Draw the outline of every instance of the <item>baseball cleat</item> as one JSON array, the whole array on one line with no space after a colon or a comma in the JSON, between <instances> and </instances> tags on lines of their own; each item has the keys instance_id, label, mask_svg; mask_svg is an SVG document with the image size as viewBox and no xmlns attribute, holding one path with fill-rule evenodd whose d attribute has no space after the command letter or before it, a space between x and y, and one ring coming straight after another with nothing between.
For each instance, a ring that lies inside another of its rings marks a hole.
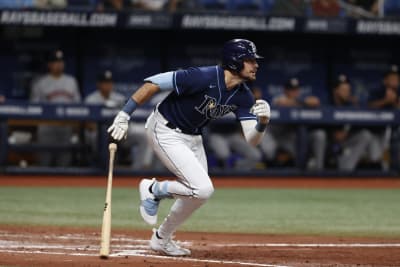
<instances>
[{"instance_id":1,"label":"baseball cleat","mask_svg":"<svg viewBox=\"0 0 400 267\"><path fill-rule=\"evenodd\" d=\"M180 247L176 242L172 240L172 237L166 238L159 238L157 235L157 230L153 228L153 233L152 237L150 241L150 247L152 250L168 256L189 256L192 252L188 249Z\"/></svg>"},{"instance_id":2,"label":"baseball cleat","mask_svg":"<svg viewBox=\"0 0 400 267\"><path fill-rule=\"evenodd\" d=\"M152 184L156 182L155 178L151 179L142 179L139 185L139 190L141 202L140 205L140 213L145 222L151 225L155 225L157 222L157 215L159 203L160 201L157 199L155 197L150 191L150 186L152 186Z\"/></svg>"}]
</instances>

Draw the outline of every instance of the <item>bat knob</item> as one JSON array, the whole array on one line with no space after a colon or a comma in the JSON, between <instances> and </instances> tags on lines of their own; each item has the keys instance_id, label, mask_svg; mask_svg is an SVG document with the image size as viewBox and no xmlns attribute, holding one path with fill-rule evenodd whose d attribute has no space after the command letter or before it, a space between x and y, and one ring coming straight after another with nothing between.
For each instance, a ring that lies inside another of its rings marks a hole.
<instances>
[{"instance_id":1,"label":"bat knob","mask_svg":"<svg viewBox=\"0 0 400 267\"><path fill-rule=\"evenodd\" d=\"M117 149L117 144L115 143L110 143L109 146L109 151L116 151Z\"/></svg>"}]
</instances>

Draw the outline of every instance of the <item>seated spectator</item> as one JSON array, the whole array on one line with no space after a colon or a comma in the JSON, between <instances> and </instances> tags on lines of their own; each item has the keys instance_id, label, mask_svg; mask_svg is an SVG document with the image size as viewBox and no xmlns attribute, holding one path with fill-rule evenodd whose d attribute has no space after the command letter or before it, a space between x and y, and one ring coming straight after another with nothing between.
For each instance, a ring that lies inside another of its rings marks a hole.
<instances>
[{"instance_id":1,"label":"seated spectator","mask_svg":"<svg viewBox=\"0 0 400 267\"><path fill-rule=\"evenodd\" d=\"M400 106L399 90L400 80L399 74L397 66L392 66L384 75L382 87L375 89L371 90L368 99L368 107L375 109L385 109L387 110L399 108ZM371 156L374 162L381 162L381 165L384 167L383 157L384 151L388 148L390 139L391 128L389 126L385 127L369 127L370 131L373 137L371 143Z\"/></svg>"},{"instance_id":2,"label":"seated spectator","mask_svg":"<svg viewBox=\"0 0 400 267\"><path fill-rule=\"evenodd\" d=\"M380 7L379 0L346 0L347 3L356 7L361 8L361 11L366 11L368 15L369 14L373 16L378 16L380 12ZM349 15L355 17L361 17L363 16L363 12L358 12L357 10L353 10L353 11L348 12Z\"/></svg>"},{"instance_id":3,"label":"seated spectator","mask_svg":"<svg viewBox=\"0 0 400 267\"><path fill-rule=\"evenodd\" d=\"M361 160L370 151L371 135L369 131L363 128L346 125L342 125L338 126L333 126L328 128L331 142L329 146L328 161L333 161L338 169L344 171L354 171ZM332 105L336 107L346 107L351 108L358 107L358 102L356 97L352 95L351 84L345 75L340 75L335 83L332 94Z\"/></svg>"},{"instance_id":4,"label":"seated spectator","mask_svg":"<svg viewBox=\"0 0 400 267\"><path fill-rule=\"evenodd\" d=\"M289 125L275 125L271 124L266 132L265 136L261 144L261 148L268 160L274 159L277 155L277 151L285 151L294 159L296 155L296 143L297 127ZM302 107L315 108L320 106L320 100L314 96L308 96L302 97L301 94L299 81L295 78L292 78L285 84L283 93L275 97L272 101L272 106L283 107ZM324 130L317 128L310 128L309 141L313 157L308 161L308 169L319 170L323 169L324 165L326 141L326 133Z\"/></svg>"},{"instance_id":5,"label":"seated spectator","mask_svg":"<svg viewBox=\"0 0 400 267\"><path fill-rule=\"evenodd\" d=\"M338 17L340 13L341 10L339 5L338 0L312 0L312 10L313 16L326 17Z\"/></svg>"},{"instance_id":6,"label":"seated spectator","mask_svg":"<svg viewBox=\"0 0 400 267\"><path fill-rule=\"evenodd\" d=\"M97 11L121 11L129 5L129 2L126 0L100 0L97 6Z\"/></svg>"},{"instance_id":7,"label":"seated spectator","mask_svg":"<svg viewBox=\"0 0 400 267\"><path fill-rule=\"evenodd\" d=\"M175 12L180 2L185 2L181 0L131 0L133 8L145 10L150 11L156 11L167 10L171 12Z\"/></svg>"},{"instance_id":8,"label":"seated spectator","mask_svg":"<svg viewBox=\"0 0 400 267\"><path fill-rule=\"evenodd\" d=\"M76 79L69 75L64 73L64 53L60 50L55 50L50 53L48 59L48 73L40 78L35 82L33 84L30 98L31 102L40 103L60 103L64 104L79 103L81 99ZM70 126L61 126L40 125L38 128L37 135L38 143L44 145L52 145L56 144L61 145L66 145L71 144L71 140L73 136L73 128ZM53 153L43 150L40 154L40 163L44 166L68 166L71 162L72 157L71 153L67 151Z\"/></svg>"},{"instance_id":9,"label":"seated spectator","mask_svg":"<svg viewBox=\"0 0 400 267\"><path fill-rule=\"evenodd\" d=\"M67 0L37 0L36 3L36 8L50 9L59 9L66 8L67 6Z\"/></svg>"}]
</instances>

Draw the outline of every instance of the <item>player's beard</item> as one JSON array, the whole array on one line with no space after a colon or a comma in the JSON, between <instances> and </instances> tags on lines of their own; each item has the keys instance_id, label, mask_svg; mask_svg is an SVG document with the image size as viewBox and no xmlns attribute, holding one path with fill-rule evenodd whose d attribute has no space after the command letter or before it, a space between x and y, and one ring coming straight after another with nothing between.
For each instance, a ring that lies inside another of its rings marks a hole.
<instances>
[{"instance_id":1,"label":"player's beard","mask_svg":"<svg viewBox=\"0 0 400 267\"><path fill-rule=\"evenodd\" d=\"M246 75L241 74L243 73L239 73L240 78L244 80L246 82L252 82L256 80L256 72L254 72L254 74L250 72Z\"/></svg>"}]
</instances>

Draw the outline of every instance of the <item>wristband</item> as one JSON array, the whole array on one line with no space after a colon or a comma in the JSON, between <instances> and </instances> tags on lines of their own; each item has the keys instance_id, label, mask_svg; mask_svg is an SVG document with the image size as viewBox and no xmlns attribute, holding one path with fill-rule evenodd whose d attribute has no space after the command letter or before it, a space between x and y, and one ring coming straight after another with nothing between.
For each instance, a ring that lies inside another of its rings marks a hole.
<instances>
[{"instance_id":1,"label":"wristband","mask_svg":"<svg viewBox=\"0 0 400 267\"><path fill-rule=\"evenodd\" d=\"M123 108L122 111L126 112L129 116L130 115L136 110L138 104L137 103L137 102L130 97L129 99Z\"/></svg>"},{"instance_id":2,"label":"wristband","mask_svg":"<svg viewBox=\"0 0 400 267\"><path fill-rule=\"evenodd\" d=\"M267 126L267 124L257 123L255 127L255 128L257 131L262 133L263 132L264 132Z\"/></svg>"}]
</instances>

